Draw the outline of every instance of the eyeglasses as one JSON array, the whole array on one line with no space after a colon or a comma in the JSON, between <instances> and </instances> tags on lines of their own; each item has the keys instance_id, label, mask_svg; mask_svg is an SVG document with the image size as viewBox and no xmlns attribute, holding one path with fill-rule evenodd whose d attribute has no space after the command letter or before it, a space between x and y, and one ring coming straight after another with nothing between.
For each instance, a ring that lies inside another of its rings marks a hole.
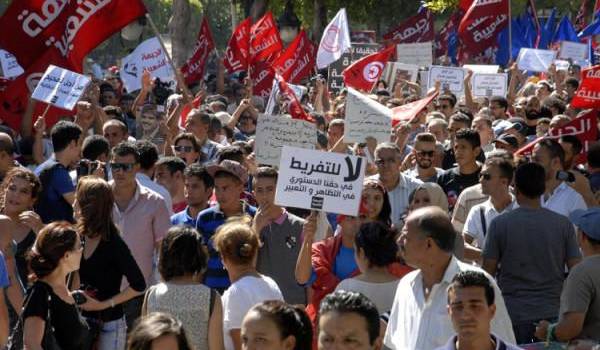
<instances>
[{"instance_id":1,"label":"eyeglasses","mask_svg":"<svg viewBox=\"0 0 600 350\"><path fill-rule=\"evenodd\" d=\"M135 165L134 163L121 163L111 162L110 165L111 170L114 171L123 171L127 172L132 171Z\"/></svg>"},{"instance_id":2,"label":"eyeglasses","mask_svg":"<svg viewBox=\"0 0 600 350\"><path fill-rule=\"evenodd\" d=\"M430 150L432 151L418 151L417 154L418 155L422 157L426 156L429 157L433 157L435 152L436 151Z\"/></svg>"},{"instance_id":3,"label":"eyeglasses","mask_svg":"<svg viewBox=\"0 0 600 350\"><path fill-rule=\"evenodd\" d=\"M450 105L442 104L438 106L440 107L438 108L443 109L448 109L452 107Z\"/></svg>"},{"instance_id":4,"label":"eyeglasses","mask_svg":"<svg viewBox=\"0 0 600 350\"><path fill-rule=\"evenodd\" d=\"M492 179L492 175L488 173L480 173L479 178L484 180L488 181Z\"/></svg>"},{"instance_id":5,"label":"eyeglasses","mask_svg":"<svg viewBox=\"0 0 600 350\"><path fill-rule=\"evenodd\" d=\"M172 146L174 151L178 152L187 153L194 151L192 146Z\"/></svg>"},{"instance_id":6,"label":"eyeglasses","mask_svg":"<svg viewBox=\"0 0 600 350\"><path fill-rule=\"evenodd\" d=\"M387 158L385 159L375 159L375 164L379 166L382 166L388 163L392 164L396 162L396 158Z\"/></svg>"}]
</instances>

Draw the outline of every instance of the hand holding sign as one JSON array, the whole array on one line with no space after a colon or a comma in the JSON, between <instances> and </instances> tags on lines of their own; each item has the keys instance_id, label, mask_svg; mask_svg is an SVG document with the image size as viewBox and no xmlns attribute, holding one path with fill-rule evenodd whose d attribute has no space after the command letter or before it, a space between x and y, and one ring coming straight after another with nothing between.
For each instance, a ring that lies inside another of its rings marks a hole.
<instances>
[{"instance_id":1,"label":"hand holding sign","mask_svg":"<svg viewBox=\"0 0 600 350\"><path fill-rule=\"evenodd\" d=\"M63 109L72 110L84 93L87 86L90 82L89 78L80 74L52 65L50 65L38 83L32 95L33 99L47 103Z\"/></svg>"}]
</instances>

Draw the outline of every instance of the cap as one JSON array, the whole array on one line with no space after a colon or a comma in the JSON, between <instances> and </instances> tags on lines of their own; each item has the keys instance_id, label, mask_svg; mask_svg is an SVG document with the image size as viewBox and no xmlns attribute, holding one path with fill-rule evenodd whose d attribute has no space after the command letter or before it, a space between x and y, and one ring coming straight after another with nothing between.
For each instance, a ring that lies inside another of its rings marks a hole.
<instances>
[{"instance_id":1,"label":"cap","mask_svg":"<svg viewBox=\"0 0 600 350\"><path fill-rule=\"evenodd\" d=\"M242 183L246 183L248 179L248 174L246 168L236 161L225 159L220 164L216 165L212 165L207 168L208 173L213 177L214 177L216 173L220 171L229 173L239 179Z\"/></svg>"},{"instance_id":2,"label":"cap","mask_svg":"<svg viewBox=\"0 0 600 350\"><path fill-rule=\"evenodd\" d=\"M230 114L226 112L222 111L220 111L213 114L220 120L223 125L227 125L231 119L232 118Z\"/></svg>"},{"instance_id":3,"label":"cap","mask_svg":"<svg viewBox=\"0 0 600 350\"><path fill-rule=\"evenodd\" d=\"M496 137L498 137L502 134L503 134L505 130L509 129L513 124L510 122L506 120L498 120L498 121L494 123L493 128L494 133Z\"/></svg>"},{"instance_id":4,"label":"cap","mask_svg":"<svg viewBox=\"0 0 600 350\"><path fill-rule=\"evenodd\" d=\"M600 208L596 207L585 210L580 209L573 211L569 216L570 221L575 225L589 237L595 240L600 240Z\"/></svg>"},{"instance_id":5,"label":"cap","mask_svg":"<svg viewBox=\"0 0 600 350\"><path fill-rule=\"evenodd\" d=\"M512 147L516 149L518 148L518 142L517 138L513 135L507 134L506 133L501 135L497 138L492 141L495 142L499 142Z\"/></svg>"},{"instance_id":6,"label":"cap","mask_svg":"<svg viewBox=\"0 0 600 350\"><path fill-rule=\"evenodd\" d=\"M513 128L518 132L524 136L527 136L527 131L528 127L524 119L520 118L511 118L508 120L511 124L506 130Z\"/></svg>"}]
</instances>

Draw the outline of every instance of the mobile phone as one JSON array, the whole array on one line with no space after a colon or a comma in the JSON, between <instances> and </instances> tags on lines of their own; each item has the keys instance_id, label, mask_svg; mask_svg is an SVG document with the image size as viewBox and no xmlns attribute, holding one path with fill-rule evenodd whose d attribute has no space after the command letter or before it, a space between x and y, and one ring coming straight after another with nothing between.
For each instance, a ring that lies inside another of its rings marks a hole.
<instances>
[{"instance_id":1,"label":"mobile phone","mask_svg":"<svg viewBox=\"0 0 600 350\"><path fill-rule=\"evenodd\" d=\"M84 291L79 290L72 292L72 296L75 301L76 305L80 305L85 303L87 302L87 298Z\"/></svg>"},{"instance_id":2,"label":"mobile phone","mask_svg":"<svg viewBox=\"0 0 600 350\"><path fill-rule=\"evenodd\" d=\"M575 182L575 176L572 172L566 171L558 171L556 175L556 179L560 181L570 182L569 183Z\"/></svg>"}]
</instances>

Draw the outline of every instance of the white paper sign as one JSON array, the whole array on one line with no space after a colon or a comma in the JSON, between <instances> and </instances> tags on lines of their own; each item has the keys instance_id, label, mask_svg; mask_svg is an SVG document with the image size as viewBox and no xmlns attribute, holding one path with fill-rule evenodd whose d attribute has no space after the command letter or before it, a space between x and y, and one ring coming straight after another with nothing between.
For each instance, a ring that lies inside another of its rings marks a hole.
<instances>
[{"instance_id":1,"label":"white paper sign","mask_svg":"<svg viewBox=\"0 0 600 350\"><path fill-rule=\"evenodd\" d=\"M367 160L361 157L337 153L302 149L284 146L282 152L274 204L285 206L330 212L352 216L357 216L358 214L363 186L363 181Z\"/></svg>"},{"instance_id":2,"label":"white paper sign","mask_svg":"<svg viewBox=\"0 0 600 350\"><path fill-rule=\"evenodd\" d=\"M497 65L474 65L466 64L468 65L463 65L463 68L468 69L474 72L475 73L486 73L490 74L494 73L498 73L499 66Z\"/></svg>"},{"instance_id":3,"label":"white paper sign","mask_svg":"<svg viewBox=\"0 0 600 350\"><path fill-rule=\"evenodd\" d=\"M372 137L376 139L378 143L390 141L392 127L391 110L354 89L349 87L345 105L346 110L345 114L344 141L348 143L364 143L367 137Z\"/></svg>"},{"instance_id":4,"label":"white paper sign","mask_svg":"<svg viewBox=\"0 0 600 350\"><path fill-rule=\"evenodd\" d=\"M487 74L485 73L477 73L473 75L472 82L472 92L473 96L479 97L483 97L500 96L506 97L507 91L507 75L504 73Z\"/></svg>"},{"instance_id":5,"label":"white paper sign","mask_svg":"<svg viewBox=\"0 0 600 350\"><path fill-rule=\"evenodd\" d=\"M4 50L0 49L0 64L2 71L2 76L6 78L14 78L24 73L23 68L19 65L15 56L8 52Z\"/></svg>"},{"instance_id":6,"label":"white paper sign","mask_svg":"<svg viewBox=\"0 0 600 350\"><path fill-rule=\"evenodd\" d=\"M431 66L429 71L428 80L428 89L434 86L436 81L440 81L441 85L441 91L448 90L457 95L462 95L464 91L464 78L465 72L463 68L440 66Z\"/></svg>"},{"instance_id":7,"label":"white paper sign","mask_svg":"<svg viewBox=\"0 0 600 350\"><path fill-rule=\"evenodd\" d=\"M50 65L38 83L32 95L33 99L47 103L63 109L72 110L85 91L86 88L90 81L89 77L52 65Z\"/></svg>"},{"instance_id":8,"label":"white paper sign","mask_svg":"<svg viewBox=\"0 0 600 350\"><path fill-rule=\"evenodd\" d=\"M563 60L558 60L558 59L554 61L557 71L558 70L568 71L570 65L569 61Z\"/></svg>"},{"instance_id":9,"label":"white paper sign","mask_svg":"<svg viewBox=\"0 0 600 350\"><path fill-rule=\"evenodd\" d=\"M426 42L422 43L396 44L397 57L397 61L403 63L409 64L413 64L419 66L428 66L432 64L433 60L433 55L432 42Z\"/></svg>"},{"instance_id":10,"label":"white paper sign","mask_svg":"<svg viewBox=\"0 0 600 350\"><path fill-rule=\"evenodd\" d=\"M558 58L565 59L571 59L574 61L583 61L588 59L588 53L589 49L587 44L567 41L562 41L560 44L560 48Z\"/></svg>"},{"instance_id":11,"label":"white paper sign","mask_svg":"<svg viewBox=\"0 0 600 350\"><path fill-rule=\"evenodd\" d=\"M259 164L265 164L273 166L278 166L280 161L282 147L286 145L304 149L314 149L317 142L317 130L314 124L303 120L293 119L288 115L270 115L262 114L258 116L255 141L256 159Z\"/></svg>"},{"instance_id":12,"label":"white paper sign","mask_svg":"<svg viewBox=\"0 0 600 350\"><path fill-rule=\"evenodd\" d=\"M420 72L419 70L419 82L421 89L421 97L425 97L427 93L428 89L428 83L429 71L425 70L421 70Z\"/></svg>"},{"instance_id":13,"label":"white paper sign","mask_svg":"<svg viewBox=\"0 0 600 350\"><path fill-rule=\"evenodd\" d=\"M517 59L518 69L525 70L533 72L547 72L549 67L556 57L556 51L548 50L543 50L527 48L521 48Z\"/></svg>"},{"instance_id":14,"label":"white paper sign","mask_svg":"<svg viewBox=\"0 0 600 350\"><path fill-rule=\"evenodd\" d=\"M169 64L160 44L158 38L154 37L143 42L129 55L122 59L120 73L120 77L127 91L130 92L141 89L141 79L142 73L147 69L153 77L157 77L163 82L174 82L174 72Z\"/></svg>"}]
</instances>

